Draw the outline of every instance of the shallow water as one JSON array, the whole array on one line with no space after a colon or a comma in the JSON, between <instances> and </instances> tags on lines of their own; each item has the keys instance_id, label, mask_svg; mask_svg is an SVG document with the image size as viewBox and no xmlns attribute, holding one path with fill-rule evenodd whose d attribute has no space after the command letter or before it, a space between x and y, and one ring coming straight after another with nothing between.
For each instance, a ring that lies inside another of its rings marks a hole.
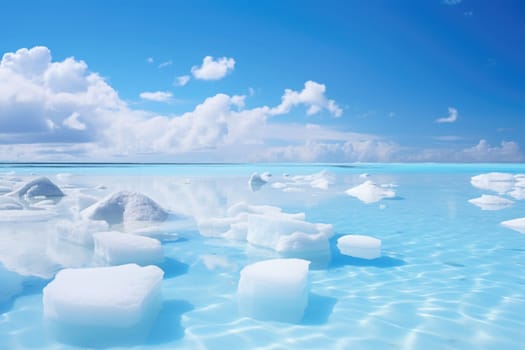
<instances>
[{"instance_id":1,"label":"shallow water","mask_svg":"<svg viewBox=\"0 0 525 350\"><path fill-rule=\"evenodd\" d=\"M146 339L135 339L128 344L108 343L100 338L97 346L120 346L141 349L389 349L521 349L525 341L525 235L501 226L499 222L525 216L525 200L515 200L513 205L500 210L484 211L467 200L494 193L471 186L471 176L489 172L525 173L525 165L469 164L422 164L295 165L291 164L243 165L61 165L24 164L20 165L0 165L0 185L15 188L34 175L45 175L62 188L66 195L59 203L35 203L20 213L0 209L0 262L5 269L25 276L22 289L11 298L0 302L0 349L25 349L29 348L74 349L83 344L59 341L43 318L42 289L60 268L93 266L92 249L56 239L57 221L73 222L78 219L79 196L103 197L118 190L132 190L144 193L177 215L158 229L163 235L177 233L178 240L165 239L163 245L166 260L160 267L165 271L162 308ZM228 207L239 202L277 206L290 213L305 212L307 221L333 224L335 235L331 240L331 257L326 261L317 262L309 272L310 286L309 302L302 321L295 324L256 320L240 316L237 309L236 293L240 270L249 263L280 256L272 250L250 246L247 242L203 237L195 224L198 219L224 216ZM382 258L365 260L341 255L335 246L336 237L350 233L374 236L382 240ZM345 190L364 182L363 173L378 184L395 184L396 197L368 204L345 194ZM293 184L293 193L272 187L272 183L289 182L289 176L317 173L323 170L332 173L334 182L326 189L314 188L307 184ZM270 183L253 192L246 183L252 172L272 172Z\"/></svg>"}]
</instances>

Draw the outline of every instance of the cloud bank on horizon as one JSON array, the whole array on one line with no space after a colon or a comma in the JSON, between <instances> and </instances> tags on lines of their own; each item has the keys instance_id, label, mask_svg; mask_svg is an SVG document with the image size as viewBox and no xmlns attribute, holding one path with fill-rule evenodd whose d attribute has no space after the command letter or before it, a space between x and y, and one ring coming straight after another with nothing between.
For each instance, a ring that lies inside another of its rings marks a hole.
<instances>
[{"instance_id":1,"label":"cloud bank on horizon","mask_svg":"<svg viewBox=\"0 0 525 350\"><path fill-rule=\"evenodd\" d=\"M0 159L7 161L260 161L337 162L372 161L518 161L524 159L516 142L506 141L493 147L482 139L476 144L463 149L411 149L379 135L340 131L328 124L300 123L279 120L295 112L330 119L343 117L343 108L334 100L327 96L328 88L323 84L308 79L300 90L285 88L280 101L272 106L264 105L246 108L247 94L231 95L220 93L207 97L183 114L161 114L145 109L139 109L120 98L118 93L99 73L91 72L86 62L70 57L53 62L50 49L41 46L4 53L0 65ZM200 80L218 80L233 72L236 63L234 58L205 56L200 66L192 66L191 71L194 78ZM140 99L158 102L168 102L174 97L170 91L141 92ZM437 123L451 123L457 121L458 109L449 107L449 117L437 119ZM179 85L185 86L189 78L179 79Z\"/></svg>"}]
</instances>

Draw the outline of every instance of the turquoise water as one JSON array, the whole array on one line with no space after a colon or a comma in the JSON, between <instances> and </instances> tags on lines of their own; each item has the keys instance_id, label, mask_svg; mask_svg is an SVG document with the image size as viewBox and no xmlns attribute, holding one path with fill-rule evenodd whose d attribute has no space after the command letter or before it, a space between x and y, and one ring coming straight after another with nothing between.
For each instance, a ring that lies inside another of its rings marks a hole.
<instances>
[{"instance_id":1,"label":"turquoise water","mask_svg":"<svg viewBox=\"0 0 525 350\"><path fill-rule=\"evenodd\" d=\"M0 299L0 349L80 349L84 344L63 343L51 332L43 317L42 289L60 268L90 266L92 251L88 248L54 240L57 222L76 219L74 208L80 194L100 198L119 190L132 190L145 193L177 216L160 229L167 234L177 233L178 239L162 242L166 260L160 267L165 270L162 307L146 338L128 343L106 343L100 338L96 345L143 349L478 349L522 349L525 339L525 235L501 226L500 222L525 216L525 200L514 200L513 206L493 211L484 211L467 201L483 194L497 194L471 186L471 176L489 172L525 173L525 165L517 164L410 164L304 165L282 164L248 165L97 165L29 164L0 165L0 184L13 187L36 175L45 175L64 190L66 197L60 202L17 216L0 210L0 261L6 269L24 276L23 288L7 300ZM245 242L216 237L203 237L195 223L198 219L224 216L227 208L241 201L251 204L276 206L290 213L304 212L308 222L333 224L335 236L331 240L331 255L328 261L311 269L309 302L302 320L296 323L261 321L238 315L236 296L240 270L247 264L280 256L272 250L253 246ZM341 255L335 246L336 239L343 234L371 235L382 240L382 258L366 260ZM345 190L364 182L363 172L377 184L395 184L396 197L368 204L345 194ZM332 183L325 189L303 185L291 193L272 187L272 183L289 181L283 174L302 175L317 173L323 170L332 174ZM254 193L247 184L251 173L272 172L271 181Z\"/></svg>"}]
</instances>

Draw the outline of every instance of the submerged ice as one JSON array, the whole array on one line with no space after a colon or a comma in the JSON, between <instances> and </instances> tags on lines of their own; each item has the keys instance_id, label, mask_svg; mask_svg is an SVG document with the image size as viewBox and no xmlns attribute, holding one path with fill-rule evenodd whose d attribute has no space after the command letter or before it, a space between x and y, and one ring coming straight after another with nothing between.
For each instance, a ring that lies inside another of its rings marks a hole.
<instances>
[{"instance_id":1,"label":"submerged ice","mask_svg":"<svg viewBox=\"0 0 525 350\"><path fill-rule=\"evenodd\" d=\"M360 235L345 235L337 239L337 246L341 254L363 259L375 259L381 257L381 240L370 236Z\"/></svg>"}]
</instances>

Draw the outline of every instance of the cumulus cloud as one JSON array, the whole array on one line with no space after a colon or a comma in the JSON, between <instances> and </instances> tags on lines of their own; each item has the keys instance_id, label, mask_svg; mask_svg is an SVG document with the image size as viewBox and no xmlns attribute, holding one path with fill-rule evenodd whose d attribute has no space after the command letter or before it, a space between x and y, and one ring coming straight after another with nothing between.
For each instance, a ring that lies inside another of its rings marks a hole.
<instances>
[{"instance_id":1,"label":"cumulus cloud","mask_svg":"<svg viewBox=\"0 0 525 350\"><path fill-rule=\"evenodd\" d=\"M456 122L458 117L458 113L457 109L453 107L449 107L448 110L449 114L448 117L439 118L434 121L437 123L452 123Z\"/></svg>"},{"instance_id":2,"label":"cumulus cloud","mask_svg":"<svg viewBox=\"0 0 525 350\"><path fill-rule=\"evenodd\" d=\"M147 63L152 64L154 62L154 58L153 57L149 57L146 59Z\"/></svg>"},{"instance_id":3,"label":"cumulus cloud","mask_svg":"<svg viewBox=\"0 0 525 350\"><path fill-rule=\"evenodd\" d=\"M307 115L313 115L323 110L323 109L329 111L334 116L339 118L342 114L342 109L338 106L334 100L327 99L325 95L326 90L326 86L313 81L307 81L304 85L303 91L294 91L290 89L286 89L284 94L281 99L281 104L272 109L271 113L276 115L288 113L292 107L299 105L306 105L308 109L307 110Z\"/></svg>"},{"instance_id":4,"label":"cumulus cloud","mask_svg":"<svg viewBox=\"0 0 525 350\"><path fill-rule=\"evenodd\" d=\"M233 71L235 64L234 58L222 57L215 59L211 56L205 56L201 66L194 66L191 68L191 72L194 78L202 80L218 80L223 78L229 73Z\"/></svg>"},{"instance_id":5,"label":"cumulus cloud","mask_svg":"<svg viewBox=\"0 0 525 350\"><path fill-rule=\"evenodd\" d=\"M515 142L511 141L502 141L499 146L492 146L485 140L483 139L478 142L478 144L472 147L464 149L462 152L463 153L461 158L476 162L510 162L523 161L524 158L520 151L519 145Z\"/></svg>"},{"instance_id":6,"label":"cumulus cloud","mask_svg":"<svg viewBox=\"0 0 525 350\"><path fill-rule=\"evenodd\" d=\"M167 102L171 100L172 96L173 96L171 92L163 91L158 91L154 92L143 92L139 95L142 99L151 101L160 102Z\"/></svg>"},{"instance_id":7,"label":"cumulus cloud","mask_svg":"<svg viewBox=\"0 0 525 350\"><path fill-rule=\"evenodd\" d=\"M71 129L78 130L84 130L86 129L86 125L79 120L80 114L76 112L73 112L69 117L63 120L63 125ZM54 124L51 126L55 127Z\"/></svg>"},{"instance_id":8,"label":"cumulus cloud","mask_svg":"<svg viewBox=\"0 0 525 350\"><path fill-rule=\"evenodd\" d=\"M190 81L191 77L188 75L183 75L176 78L174 84L176 86L184 86Z\"/></svg>"}]
</instances>

